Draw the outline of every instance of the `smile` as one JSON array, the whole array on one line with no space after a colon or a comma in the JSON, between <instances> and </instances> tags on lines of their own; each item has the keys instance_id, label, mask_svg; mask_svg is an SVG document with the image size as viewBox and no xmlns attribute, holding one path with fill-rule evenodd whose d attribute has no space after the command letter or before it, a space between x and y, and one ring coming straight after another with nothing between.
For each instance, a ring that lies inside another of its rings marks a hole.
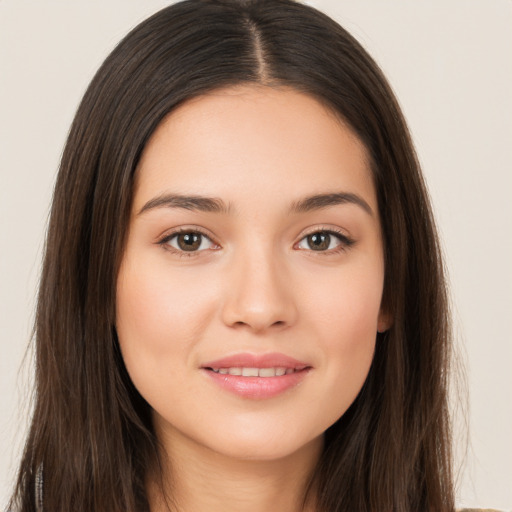
<instances>
[{"instance_id":1,"label":"smile","mask_svg":"<svg viewBox=\"0 0 512 512\"><path fill-rule=\"evenodd\" d=\"M213 372L225 375L229 375L247 377L278 377L291 374L299 370L294 368L278 367L261 368L241 367L230 367L228 368L210 368Z\"/></svg>"},{"instance_id":2,"label":"smile","mask_svg":"<svg viewBox=\"0 0 512 512\"><path fill-rule=\"evenodd\" d=\"M308 378L312 365L281 353L253 354L244 353L231 355L214 361L210 361L201 365L201 369L214 385L218 386L223 390L244 399L261 400L273 398L290 391Z\"/></svg>"}]
</instances>

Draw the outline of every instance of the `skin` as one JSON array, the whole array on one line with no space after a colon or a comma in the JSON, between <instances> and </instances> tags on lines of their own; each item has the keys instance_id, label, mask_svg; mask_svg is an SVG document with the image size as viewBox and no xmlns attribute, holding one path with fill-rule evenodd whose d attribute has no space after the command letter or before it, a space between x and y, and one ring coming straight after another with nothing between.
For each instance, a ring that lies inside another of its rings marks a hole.
<instances>
[{"instance_id":1,"label":"skin","mask_svg":"<svg viewBox=\"0 0 512 512\"><path fill-rule=\"evenodd\" d=\"M253 85L224 89L186 102L163 121L147 144L138 168L129 234L117 284L117 329L124 361L135 386L152 407L156 432L165 449L169 483L177 510L198 511L294 511L299 510L303 491L321 452L323 432L344 414L359 392L368 373L375 347L376 333L389 327L389 319L381 307L384 272L383 249L376 197L364 146L343 122L313 98L288 88L272 88ZM278 352L307 363L310 369L299 384L274 397L266 399L243 398L218 386L200 366L206 362L243 352L253 354ZM154 201L167 193L221 198L227 209L217 212L174 207ZM295 212L291 206L308 195L350 193L362 200ZM176 237L170 238L176 229L206 233L197 251L182 251ZM332 234L327 249L313 250L307 235L329 230L341 233L341 240ZM167 510L162 495L151 478L148 484L152 510Z\"/></svg>"}]
</instances>

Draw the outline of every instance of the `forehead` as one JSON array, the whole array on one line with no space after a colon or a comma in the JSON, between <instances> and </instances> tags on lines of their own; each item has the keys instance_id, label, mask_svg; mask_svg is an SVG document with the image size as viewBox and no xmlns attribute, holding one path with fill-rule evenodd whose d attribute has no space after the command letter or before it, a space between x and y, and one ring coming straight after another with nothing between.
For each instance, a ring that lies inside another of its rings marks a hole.
<instances>
[{"instance_id":1,"label":"forehead","mask_svg":"<svg viewBox=\"0 0 512 512\"><path fill-rule=\"evenodd\" d=\"M328 108L310 96L289 88L275 88L253 85L223 89L189 100L168 115L156 129L145 149L137 169L134 208L139 207L152 196L165 192L205 194L221 197L228 202L241 202L245 204L255 197L264 198L266 202L283 200L285 196L302 196L306 193L324 193L333 189L362 194L373 209L376 200L366 148L350 128Z\"/></svg>"}]
</instances>

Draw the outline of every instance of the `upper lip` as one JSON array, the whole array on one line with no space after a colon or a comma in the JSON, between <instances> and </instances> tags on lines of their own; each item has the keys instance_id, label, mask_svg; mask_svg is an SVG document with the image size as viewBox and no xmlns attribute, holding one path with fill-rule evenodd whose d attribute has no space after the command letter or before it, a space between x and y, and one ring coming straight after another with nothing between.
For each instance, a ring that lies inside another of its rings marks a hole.
<instances>
[{"instance_id":1,"label":"upper lip","mask_svg":"<svg viewBox=\"0 0 512 512\"><path fill-rule=\"evenodd\" d=\"M297 370L308 368L310 365L287 355L279 353L253 354L246 353L242 353L229 356L202 364L201 367L206 368L233 368L237 367L248 368L271 368L275 367L286 368L291 368Z\"/></svg>"}]
</instances>

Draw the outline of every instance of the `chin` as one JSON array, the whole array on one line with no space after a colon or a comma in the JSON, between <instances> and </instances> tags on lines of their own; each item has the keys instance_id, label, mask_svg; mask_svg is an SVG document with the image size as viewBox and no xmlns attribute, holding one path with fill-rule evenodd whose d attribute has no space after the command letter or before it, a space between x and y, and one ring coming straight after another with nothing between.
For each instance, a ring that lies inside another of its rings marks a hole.
<instances>
[{"instance_id":1,"label":"chin","mask_svg":"<svg viewBox=\"0 0 512 512\"><path fill-rule=\"evenodd\" d=\"M279 430L268 428L258 432L254 430L250 431L245 430L231 431L228 436L222 435L215 439L209 436L207 447L220 455L243 461L254 461L269 462L287 458L304 451L309 453L310 450L320 450L323 445L323 432L316 435L307 435L303 432L294 432L289 429Z\"/></svg>"}]
</instances>

